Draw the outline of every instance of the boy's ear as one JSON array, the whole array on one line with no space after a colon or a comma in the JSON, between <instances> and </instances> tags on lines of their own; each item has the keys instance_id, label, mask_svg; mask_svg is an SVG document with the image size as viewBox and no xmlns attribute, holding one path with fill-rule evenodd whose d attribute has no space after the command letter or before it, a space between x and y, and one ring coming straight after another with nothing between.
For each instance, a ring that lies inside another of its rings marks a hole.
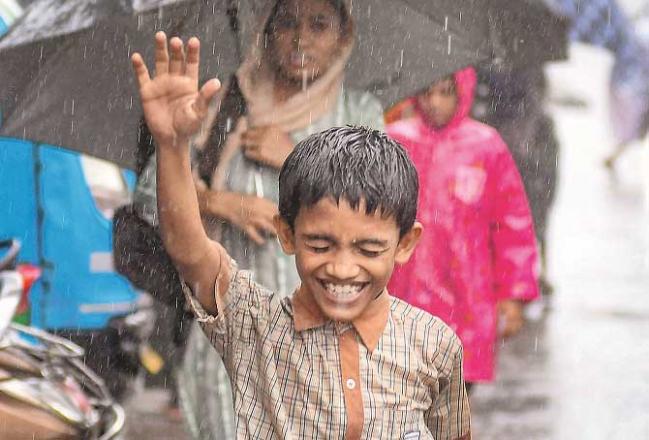
<instances>
[{"instance_id":1,"label":"boy's ear","mask_svg":"<svg viewBox=\"0 0 649 440\"><path fill-rule=\"evenodd\" d=\"M423 232L423 226L420 222L415 222L412 227L400 240L397 246L395 261L398 264L404 264L408 261L415 249L420 239Z\"/></svg>"},{"instance_id":2,"label":"boy's ear","mask_svg":"<svg viewBox=\"0 0 649 440\"><path fill-rule=\"evenodd\" d=\"M293 230L287 222L279 215L274 215L273 221L277 234L280 244L284 252L288 255L295 255L295 236Z\"/></svg>"}]
</instances>

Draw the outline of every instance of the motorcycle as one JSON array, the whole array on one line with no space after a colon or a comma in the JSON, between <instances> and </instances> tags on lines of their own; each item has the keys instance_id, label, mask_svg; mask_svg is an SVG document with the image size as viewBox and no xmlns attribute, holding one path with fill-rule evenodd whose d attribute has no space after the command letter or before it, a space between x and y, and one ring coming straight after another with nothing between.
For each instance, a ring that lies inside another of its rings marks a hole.
<instances>
[{"instance_id":1,"label":"motorcycle","mask_svg":"<svg viewBox=\"0 0 649 440\"><path fill-rule=\"evenodd\" d=\"M83 362L84 350L70 341L35 328L18 323L21 319L21 310L27 305L30 287L39 277L40 268L30 265L17 265L16 260L21 244L14 240L0 241L0 248L8 249L0 260L0 438L8 440L29 438L36 440L63 439L106 440L117 439L124 427L125 417L123 409L113 399L104 381Z\"/></svg>"}]
</instances>

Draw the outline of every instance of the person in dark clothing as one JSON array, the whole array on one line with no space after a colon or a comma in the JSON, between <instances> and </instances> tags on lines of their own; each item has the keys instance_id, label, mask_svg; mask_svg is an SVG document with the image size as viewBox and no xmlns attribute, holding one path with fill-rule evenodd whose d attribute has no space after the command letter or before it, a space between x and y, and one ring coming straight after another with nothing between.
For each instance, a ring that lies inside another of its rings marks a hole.
<instances>
[{"instance_id":1,"label":"person in dark clothing","mask_svg":"<svg viewBox=\"0 0 649 440\"><path fill-rule=\"evenodd\" d=\"M497 128L510 150L522 177L533 215L537 240L539 245L543 272L539 282L543 294L551 293L552 288L545 275L547 247L547 234L550 211L555 198L558 181L559 144L554 128L554 123L543 107L545 94L545 81L541 67L516 70L508 72L497 71L491 66L479 70L478 102L474 107L474 117Z\"/></svg>"},{"instance_id":2,"label":"person in dark clothing","mask_svg":"<svg viewBox=\"0 0 649 440\"><path fill-rule=\"evenodd\" d=\"M475 118L497 129L510 149L523 180L534 218L535 230L541 253L542 271L540 284L543 294L551 293L552 288L545 275L547 247L547 234L549 215L555 197L558 179L559 144L551 117L545 111L546 84L543 67L545 63L567 58L569 21L538 3L518 2L516 8L503 0L491 0L487 9L492 27L494 58L493 62L478 67L478 84L473 112Z\"/></svg>"}]
</instances>

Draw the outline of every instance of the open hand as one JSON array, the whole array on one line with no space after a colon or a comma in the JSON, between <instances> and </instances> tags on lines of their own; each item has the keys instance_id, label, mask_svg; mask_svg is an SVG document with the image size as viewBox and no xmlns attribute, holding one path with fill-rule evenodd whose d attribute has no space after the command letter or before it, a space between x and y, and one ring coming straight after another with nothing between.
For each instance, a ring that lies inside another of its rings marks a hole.
<instances>
[{"instance_id":1,"label":"open hand","mask_svg":"<svg viewBox=\"0 0 649 440\"><path fill-rule=\"evenodd\" d=\"M288 135L278 127L274 126L264 126L247 130L242 135L242 142L244 154L247 158L256 162L278 169L282 167L287 157L293 150L294 146Z\"/></svg>"},{"instance_id":2,"label":"open hand","mask_svg":"<svg viewBox=\"0 0 649 440\"><path fill-rule=\"evenodd\" d=\"M147 125L158 145L178 145L186 142L199 131L201 124L207 113L209 103L221 87L217 78L206 82L199 91L198 85L200 41L196 38L191 38L187 44L187 54L181 38L174 37L169 41L170 51L167 46L167 37L163 31L155 34L155 77L151 77L140 53L133 54L132 61L138 83L140 96Z\"/></svg>"}]
</instances>

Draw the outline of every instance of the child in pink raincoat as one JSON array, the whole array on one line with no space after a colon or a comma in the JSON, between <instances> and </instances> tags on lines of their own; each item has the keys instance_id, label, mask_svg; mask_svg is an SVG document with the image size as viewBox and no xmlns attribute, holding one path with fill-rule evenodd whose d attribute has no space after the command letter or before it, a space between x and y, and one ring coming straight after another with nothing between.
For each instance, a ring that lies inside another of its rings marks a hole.
<instances>
[{"instance_id":1,"label":"child in pink raincoat","mask_svg":"<svg viewBox=\"0 0 649 440\"><path fill-rule=\"evenodd\" d=\"M514 335L523 325L522 304L538 297L537 276L537 250L531 214L521 179L508 149L496 130L469 117L476 83L476 74L472 68L467 68L434 84L425 92L402 103L386 115L388 133L407 149L419 173L420 185L418 215L425 228L422 239L414 255L406 265L396 268L388 288L406 301L443 319L457 332L464 345L464 365L466 382L487 382L493 380L497 337Z\"/></svg>"}]
</instances>

